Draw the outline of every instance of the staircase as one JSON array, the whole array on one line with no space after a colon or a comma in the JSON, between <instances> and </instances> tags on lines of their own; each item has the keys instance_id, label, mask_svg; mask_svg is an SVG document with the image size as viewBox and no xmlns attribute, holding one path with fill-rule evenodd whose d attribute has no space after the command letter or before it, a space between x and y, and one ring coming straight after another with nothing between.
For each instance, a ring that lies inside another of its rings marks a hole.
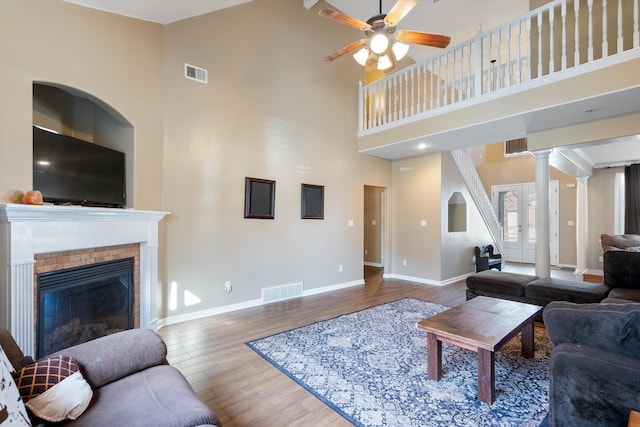
<instances>
[{"instance_id":1,"label":"staircase","mask_svg":"<svg viewBox=\"0 0 640 427\"><path fill-rule=\"evenodd\" d=\"M497 253L503 254L502 235L502 228L496 215L489 198L484 189L483 185L473 162L466 149L455 149L450 152L465 182L473 200L479 211L491 235Z\"/></svg>"}]
</instances>

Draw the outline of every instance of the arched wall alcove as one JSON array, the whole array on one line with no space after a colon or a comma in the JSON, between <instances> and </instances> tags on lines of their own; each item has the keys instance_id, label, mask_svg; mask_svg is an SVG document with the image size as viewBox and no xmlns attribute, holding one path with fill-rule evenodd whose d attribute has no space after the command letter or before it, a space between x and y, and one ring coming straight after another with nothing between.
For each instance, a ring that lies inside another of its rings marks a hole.
<instances>
[{"instance_id":1,"label":"arched wall alcove","mask_svg":"<svg viewBox=\"0 0 640 427\"><path fill-rule=\"evenodd\" d=\"M464 232L467 228L467 204L463 194L459 192L453 192L448 201L448 232Z\"/></svg>"},{"instance_id":2,"label":"arched wall alcove","mask_svg":"<svg viewBox=\"0 0 640 427\"><path fill-rule=\"evenodd\" d=\"M130 122L116 110L96 97L75 88L48 82L33 82L33 124L67 135L113 149L125 153L126 183L127 207L133 207L134 195L133 181L134 173L134 129Z\"/></svg>"}]
</instances>

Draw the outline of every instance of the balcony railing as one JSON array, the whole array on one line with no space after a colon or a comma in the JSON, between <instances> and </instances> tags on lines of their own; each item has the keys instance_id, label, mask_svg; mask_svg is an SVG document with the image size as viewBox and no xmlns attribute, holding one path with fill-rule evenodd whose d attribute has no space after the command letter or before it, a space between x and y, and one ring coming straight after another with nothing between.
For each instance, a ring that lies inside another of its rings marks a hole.
<instances>
[{"instance_id":1,"label":"balcony railing","mask_svg":"<svg viewBox=\"0 0 640 427\"><path fill-rule=\"evenodd\" d=\"M471 100L542 77L625 52L640 47L639 14L639 0L557 0L487 32L478 31L475 38L449 48L438 55L394 73L359 89L359 135L363 135L425 117L441 108Z\"/></svg>"}]
</instances>

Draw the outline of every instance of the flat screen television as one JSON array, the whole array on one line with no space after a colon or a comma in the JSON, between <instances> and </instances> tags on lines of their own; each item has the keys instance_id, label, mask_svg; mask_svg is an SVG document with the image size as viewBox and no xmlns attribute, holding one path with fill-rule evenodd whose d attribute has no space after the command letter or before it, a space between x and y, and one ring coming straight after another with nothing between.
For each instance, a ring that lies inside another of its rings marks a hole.
<instances>
[{"instance_id":1,"label":"flat screen television","mask_svg":"<svg viewBox=\"0 0 640 427\"><path fill-rule=\"evenodd\" d=\"M122 207L126 205L125 157L124 153L92 143L45 129L34 125L33 130L33 189L42 192L44 201L59 204L71 204L108 207Z\"/></svg>"}]
</instances>

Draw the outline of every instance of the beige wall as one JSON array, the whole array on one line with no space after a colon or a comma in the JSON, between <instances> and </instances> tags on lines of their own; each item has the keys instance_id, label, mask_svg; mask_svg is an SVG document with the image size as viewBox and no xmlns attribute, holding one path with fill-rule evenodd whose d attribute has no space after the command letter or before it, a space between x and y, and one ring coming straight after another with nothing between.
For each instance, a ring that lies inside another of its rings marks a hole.
<instances>
[{"instance_id":1,"label":"beige wall","mask_svg":"<svg viewBox=\"0 0 640 427\"><path fill-rule=\"evenodd\" d=\"M0 2L0 106L0 202L14 202L20 200L22 193L32 188L32 158L31 127L33 119L32 82L43 82L74 88L92 95L117 111L135 127L135 173L133 180L135 187L135 199L129 203L139 209L162 209L162 143L163 139L162 116L162 65L163 53L162 26L90 9L55 0L28 1L4 0Z\"/></svg>"},{"instance_id":2,"label":"beige wall","mask_svg":"<svg viewBox=\"0 0 640 427\"><path fill-rule=\"evenodd\" d=\"M102 100L133 125L135 137L135 200L129 203L135 208L171 211L164 223L161 260L160 318L259 299L260 288L302 281L308 289L363 280L363 185L390 186L390 162L356 153L357 82L363 72L347 59L329 64L321 60L353 36L351 30L319 18L317 7L308 11L299 3L263 0L173 24L165 27L52 0L33 2L3 0L0 4L0 183L0 202L15 202L32 186L31 165L32 83L37 81L75 88ZM276 220L243 219L245 176L276 179ZM302 182L325 185L325 220L300 220L300 186ZM182 78L184 62L209 69L208 86ZM177 309L169 310L167 301L172 281L178 285ZM187 307L183 297L188 290L202 302ZM231 280L234 291L228 294L222 289L226 280Z\"/></svg>"},{"instance_id":3,"label":"beige wall","mask_svg":"<svg viewBox=\"0 0 640 427\"><path fill-rule=\"evenodd\" d=\"M473 246L490 243L490 236L449 153L436 153L415 158L393 161L392 214L392 254L393 274L438 283L475 271ZM467 202L467 231L448 233L448 200L455 191L462 193ZM422 221L426 221L426 227L422 225Z\"/></svg>"},{"instance_id":4,"label":"beige wall","mask_svg":"<svg viewBox=\"0 0 640 427\"><path fill-rule=\"evenodd\" d=\"M172 24L165 28L165 133L164 193L165 209L173 213L166 219L167 281L177 283L179 300L177 309L164 311L168 316L260 299L261 288L303 282L305 290L360 281L363 277L363 221L365 185L390 186L390 162L357 153L357 83L363 71L349 56L328 64L321 59L354 37L350 29L318 17L318 5L309 11L299 2L261 0ZM275 220L243 219L245 177L276 180ZM300 183L325 186L325 220L301 220L300 215ZM184 62L208 69L208 85L183 79ZM197 306L186 307L181 297L187 290L202 300ZM233 293L224 292L224 281L232 281Z\"/></svg>"}]
</instances>

